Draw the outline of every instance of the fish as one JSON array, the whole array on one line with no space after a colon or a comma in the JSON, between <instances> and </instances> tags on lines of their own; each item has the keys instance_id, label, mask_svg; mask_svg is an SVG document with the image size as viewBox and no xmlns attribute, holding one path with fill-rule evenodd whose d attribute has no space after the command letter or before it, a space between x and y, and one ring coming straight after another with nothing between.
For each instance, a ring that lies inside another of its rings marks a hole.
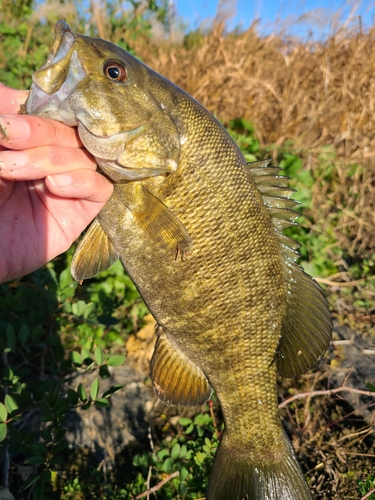
<instances>
[{"instance_id":1,"label":"fish","mask_svg":"<svg viewBox=\"0 0 375 500\"><path fill-rule=\"evenodd\" d=\"M73 33L64 20L56 24L54 44L45 64L32 75L33 82L26 105L27 113L51 118L77 128L83 145L95 158L99 168L114 184L113 194L86 232L77 247L71 266L72 277L80 281L94 276L120 260L156 321L156 342L150 369L154 390L160 399L170 405L197 406L206 402L215 390L223 413L225 426L214 460L206 495L207 500L308 500L312 497L289 440L281 424L278 408L276 376L296 377L315 366L326 350L331 339L332 321L321 287L297 264L299 244L283 234L283 229L296 223L295 202L285 176L266 159L248 163L236 144L216 118L187 93L122 49L107 41Z\"/></svg>"}]
</instances>

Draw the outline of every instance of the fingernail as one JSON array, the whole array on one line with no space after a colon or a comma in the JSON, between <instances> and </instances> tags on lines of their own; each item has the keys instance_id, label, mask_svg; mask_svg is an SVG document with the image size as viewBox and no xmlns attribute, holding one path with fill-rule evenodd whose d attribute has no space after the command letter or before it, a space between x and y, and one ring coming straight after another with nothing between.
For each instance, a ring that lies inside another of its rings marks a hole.
<instances>
[{"instance_id":1,"label":"fingernail","mask_svg":"<svg viewBox=\"0 0 375 500\"><path fill-rule=\"evenodd\" d=\"M0 139L15 140L27 139L30 135L30 127L28 123L22 118L15 115L0 115Z\"/></svg>"},{"instance_id":2,"label":"fingernail","mask_svg":"<svg viewBox=\"0 0 375 500\"><path fill-rule=\"evenodd\" d=\"M28 155L22 152L4 151L0 153L0 171L7 172L11 172L16 169L26 166L29 160Z\"/></svg>"},{"instance_id":3,"label":"fingernail","mask_svg":"<svg viewBox=\"0 0 375 500\"><path fill-rule=\"evenodd\" d=\"M51 175L47 176L48 179L54 187L65 187L71 185L73 182L73 177L67 174L60 174L58 175Z\"/></svg>"}]
</instances>

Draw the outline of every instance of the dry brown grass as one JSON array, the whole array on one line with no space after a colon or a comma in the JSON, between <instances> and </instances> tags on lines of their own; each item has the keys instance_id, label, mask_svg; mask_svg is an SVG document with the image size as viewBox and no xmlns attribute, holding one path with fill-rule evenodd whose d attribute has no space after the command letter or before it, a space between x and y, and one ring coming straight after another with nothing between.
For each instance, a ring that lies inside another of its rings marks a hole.
<instances>
[{"instance_id":1,"label":"dry brown grass","mask_svg":"<svg viewBox=\"0 0 375 500\"><path fill-rule=\"evenodd\" d=\"M323 146L332 145L336 152L335 168L329 176L331 181L321 184L314 194L314 208L317 218L323 216L334 221L336 235L342 247L354 255L363 256L375 253L375 240L373 236L375 227L375 77L375 28L363 34L343 30L324 43L303 43L293 39L275 36L259 37L253 27L240 36L225 36L218 25L210 35L201 38L196 47L188 50L181 46L141 46L136 50L147 64L183 88L216 115L225 123L236 117L243 117L252 122L262 146L274 144L281 146L292 139L294 149L304 156L306 168L315 170ZM360 163L364 168L353 169L353 163Z\"/></svg>"}]
</instances>

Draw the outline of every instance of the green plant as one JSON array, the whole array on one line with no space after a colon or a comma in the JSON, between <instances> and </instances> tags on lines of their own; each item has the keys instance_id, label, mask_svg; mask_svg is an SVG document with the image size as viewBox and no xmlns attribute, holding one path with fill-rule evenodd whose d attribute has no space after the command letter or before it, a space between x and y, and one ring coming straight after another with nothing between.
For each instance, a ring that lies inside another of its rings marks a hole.
<instances>
[{"instance_id":1,"label":"green plant","mask_svg":"<svg viewBox=\"0 0 375 500\"><path fill-rule=\"evenodd\" d=\"M208 405L204 412L192 418L179 418L180 431L171 441L163 440L155 451L133 457L133 464L142 469L142 473L138 476L134 484L129 486L129 492L133 495L143 492L146 488L146 480L140 481L150 473L153 483L159 484L167 475L168 481L158 492L158 498L172 500L184 499L189 500L200 498L204 496L213 459L218 443L218 433L208 412Z\"/></svg>"},{"instance_id":2,"label":"green plant","mask_svg":"<svg viewBox=\"0 0 375 500\"><path fill-rule=\"evenodd\" d=\"M78 408L84 410L93 405L101 408L109 405L108 398L123 386L114 385L104 392L100 390L100 380L109 376L108 367L122 365L126 357L121 352L124 342L124 334L137 328L140 320L147 311L133 285L120 264L106 271L104 277L91 280L87 287L80 287L70 276L69 264L71 259L71 251L64 258L51 263L27 277L17 281L0 285L0 348L3 353L1 369L0 398L0 453L13 457L14 463L34 465L38 471L31 475L21 487L21 491L32 487L34 499L43 498L43 491L50 488L53 472L64 460L67 444L64 438L67 413ZM81 384L76 387L71 387L70 378L77 370L97 374L90 386L86 388ZM111 300L101 300L109 290ZM27 428L30 418L34 421L32 429Z\"/></svg>"},{"instance_id":3,"label":"green plant","mask_svg":"<svg viewBox=\"0 0 375 500\"><path fill-rule=\"evenodd\" d=\"M375 500L375 481L375 476L371 475L368 475L365 481L357 481L359 491L362 496L367 495L370 491L374 491L374 493L373 493L366 497L369 500Z\"/></svg>"}]
</instances>

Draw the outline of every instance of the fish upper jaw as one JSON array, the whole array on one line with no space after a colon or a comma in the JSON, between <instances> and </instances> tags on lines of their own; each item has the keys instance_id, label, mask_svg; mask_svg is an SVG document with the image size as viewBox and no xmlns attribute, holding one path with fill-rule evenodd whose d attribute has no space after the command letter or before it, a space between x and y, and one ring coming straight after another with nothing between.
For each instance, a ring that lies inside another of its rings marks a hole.
<instances>
[{"instance_id":1,"label":"fish upper jaw","mask_svg":"<svg viewBox=\"0 0 375 500\"><path fill-rule=\"evenodd\" d=\"M86 74L84 70L77 52L73 47L77 37L70 31L65 22L61 21L56 25L55 35L56 35L52 50L47 59L46 63L37 71L32 75L33 83L30 90L29 96L26 102L26 112L30 114L51 118L70 126L76 126L78 123L75 113L70 104L70 98L75 88L86 78Z\"/></svg>"}]
</instances>

